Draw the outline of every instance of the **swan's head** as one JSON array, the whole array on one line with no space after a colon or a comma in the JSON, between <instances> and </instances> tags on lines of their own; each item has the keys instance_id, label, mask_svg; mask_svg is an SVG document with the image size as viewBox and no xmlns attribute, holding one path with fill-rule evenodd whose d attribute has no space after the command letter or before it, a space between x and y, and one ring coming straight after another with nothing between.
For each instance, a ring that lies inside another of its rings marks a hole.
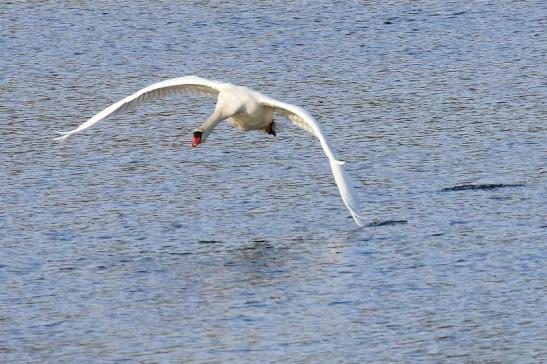
<instances>
[{"instance_id":1,"label":"swan's head","mask_svg":"<svg viewBox=\"0 0 547 364\"><path fill-rule=\"evenodd\" d=\"M199 130L195 130L193 133L192 142L192 147L196 147L201 143L205 141L205 139L203 131Z\"/></svg>"}]
</instances>

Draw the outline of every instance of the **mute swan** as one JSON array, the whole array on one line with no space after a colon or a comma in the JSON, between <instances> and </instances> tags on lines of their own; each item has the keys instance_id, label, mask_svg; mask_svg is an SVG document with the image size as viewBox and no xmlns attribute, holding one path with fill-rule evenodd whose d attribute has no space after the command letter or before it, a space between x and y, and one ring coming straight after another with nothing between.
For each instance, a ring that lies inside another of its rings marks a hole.
<instances>
[{"instance_id":1,"label":"mute swan","mask_svg":"<svg viewBox=\"0 0 547 364\"><path fill-rule=\"evenodd\" d=\"M296 125L317 137L328 159L343 201L354 219L359 226L363 225L359 199L349 177L342 168L343 162L338 159L322 131L319 125L307 111L297 106L275 100L248 88L227 83L210 80L195 76L187 76L165 80L148 86L106 108L70 132L61 132L62 136L54 139L61 142L73 134L86 129L105 118L137 106L147 101L174 94L178 95L201 94L217 98L217 103L214 111L207 121L193 131L192 147L196 147L205 141L210 133L219 122L226 119L234 126L244 131L261 130L269 134L276 135L275 124L273 118L275 112L282 114Z\"/></svg>"}]
</instances>

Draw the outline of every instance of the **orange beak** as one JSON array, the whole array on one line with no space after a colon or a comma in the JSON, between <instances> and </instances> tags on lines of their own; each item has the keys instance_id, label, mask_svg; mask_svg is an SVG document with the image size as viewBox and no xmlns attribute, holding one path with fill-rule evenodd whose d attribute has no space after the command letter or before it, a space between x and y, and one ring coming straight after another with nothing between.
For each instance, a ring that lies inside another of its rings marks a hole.
<instances>
[{"instance_id":1,"label":"orange beak","mask_svg":"<svg viewBox=\"0 0 547 364\"><path fill-rule=\"evenodd\" d=\"M192 147L197 147L201 142L201 134L199 134L195 133L192 138Z\"/></svg>"}]
</instances>

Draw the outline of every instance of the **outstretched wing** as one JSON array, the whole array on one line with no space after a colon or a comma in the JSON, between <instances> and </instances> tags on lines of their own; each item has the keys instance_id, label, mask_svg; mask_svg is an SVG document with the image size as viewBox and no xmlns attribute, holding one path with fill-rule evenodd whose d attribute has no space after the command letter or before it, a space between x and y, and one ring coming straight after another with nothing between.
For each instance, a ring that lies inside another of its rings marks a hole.
<instances>
[{"instance_id":1,"label":"outstretched wing","mask_svg":"<svg viewBox=\"0 0 547 364\"><path fill-rule=\"evenodd\" d=\"M307 111L300 107L287 103L281 102L261 94L256 95L261 104L272 108L286 117L297 126L305 130L318 138L325 153L329 159L332 171L343 201L356 222L359 226L363 225L363 217L361 212L360 201L349 176L347 175L342 166L345 162L339 161L337 157L322 131L319 125L311 115Z\"/></svg>"},{"instance_id":2,"label":"outstretched wing","mask_svg":"<svg viewBox=\"0 0 547 364\"><path fill-rule=\"evenodd\" d=\"M195 76L185 76L166 80L152 84L121 100L109 106L73 130L68 132L61 132L62 136L54 139L57 141L63 141L71 135L88 128L100 121L108 117L128 110L148 101L172 95L204 95L216 97L224 83L210 80Z\"/></svg>"}]
</instances>

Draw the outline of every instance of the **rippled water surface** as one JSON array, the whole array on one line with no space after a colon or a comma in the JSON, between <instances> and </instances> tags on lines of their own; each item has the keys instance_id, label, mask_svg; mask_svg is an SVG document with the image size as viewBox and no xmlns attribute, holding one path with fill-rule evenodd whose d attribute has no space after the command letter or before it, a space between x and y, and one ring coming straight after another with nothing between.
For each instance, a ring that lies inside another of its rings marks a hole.
<instances>
[{"instance_id":1,"label":"rippled water surface","mask_svg":"<svg viewBox=\"0 0 547 364\"><path fill-rule=\"evenodd\" d=\"M216 362L378 363L471 362L541 363L547 361L547 6L544 1L446 2L247 2L91 2L3 2L0 6L0 362L9 363L139 362L143 363ZM310 109L343 159L362 199L369 225L358 229L343 206L319 142L288 124L276 138L220 125L202 147L190 150L191 131L211 113L215 101L197 97L160 100L100 123L58 145L51 141L56 131L69 130L105 107L154 81L189 74L238 83Z\"/></svg>"}]
</instances>

